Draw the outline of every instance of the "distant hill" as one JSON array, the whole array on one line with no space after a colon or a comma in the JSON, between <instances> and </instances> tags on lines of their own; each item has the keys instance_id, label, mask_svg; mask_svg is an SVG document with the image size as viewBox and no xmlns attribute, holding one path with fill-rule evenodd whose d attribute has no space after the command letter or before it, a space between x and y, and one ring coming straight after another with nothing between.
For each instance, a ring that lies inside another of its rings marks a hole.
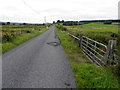
<instances>
[{"instance_id":1,"label":"distant hill","mask_svg":"<svg viewBox=\"0 0 120 90\"><path fill-rule=\"evenodd\" d=\"M42 25L39 23L26 23L22 22L24 23L20 22L10 22L10 24L20 25L27 24L37 24ZM0 25L2 25L2 23L7 24L7 22L4 22L0 21Z\"/></svg>"},{"instance_id":2,"label":"distant hill","mask_svg":"<svg viewBox=\"0 0 120 90\"><path fill-rule=\"evenodd\" d=\"M22 23L14 22L10 22L10 24L24 24ZM8 23L6 22L1 22L0 20L0 23Z\"/></svg>"}]
</instances>

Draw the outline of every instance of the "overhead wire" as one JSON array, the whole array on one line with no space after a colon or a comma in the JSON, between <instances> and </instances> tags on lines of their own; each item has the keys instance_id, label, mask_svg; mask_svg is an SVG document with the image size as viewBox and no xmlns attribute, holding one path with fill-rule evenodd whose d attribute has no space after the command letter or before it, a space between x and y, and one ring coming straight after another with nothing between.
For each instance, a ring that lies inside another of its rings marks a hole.
<instances>
[{"instance_id":1,"label":"overhead wire","mask_svg":"<svg viewBox=\"0 0 120 90\"><path fill-rule=\"evenodd\" d=\"M23 0L23 3L28 7L35 13L38 15L39 15L41 14L37 12L39 11L37 11L30 6L25 0Z\"/></svg>"},{"instance_id":2,"label":"overhead wire","mask_svg":"<svg viewBox=\"0 0 120 90\"><path fill-rule=\"evenodd\" d=\"M35 13L40 16L40 13L34 9L24 0L23 1L23 3ZM44 18L46 24L46 15Z\"/></svg>"}]
</instances>

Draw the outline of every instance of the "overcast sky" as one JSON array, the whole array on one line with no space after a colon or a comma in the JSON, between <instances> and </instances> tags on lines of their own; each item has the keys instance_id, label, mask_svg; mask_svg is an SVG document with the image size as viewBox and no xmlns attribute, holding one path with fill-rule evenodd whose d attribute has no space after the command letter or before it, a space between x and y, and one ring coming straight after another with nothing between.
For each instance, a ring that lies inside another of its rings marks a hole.
<instances>
[{"instance_id":1,"label":"overcast sky","mask_svg":"<svg viewBox=\"0 0 120 90\"><path fill-rule=\"evenodd\" d=\"M45 15L46 17L47 22L51 22L59 20L64 20L68 21L72 20L77 21L85 20L108 19L117 19L118 17L118 4L119 0L0 0L0 21L4 21L19 22L38 23L44 23L44 19Z\"/></svg>"}]
</instances>

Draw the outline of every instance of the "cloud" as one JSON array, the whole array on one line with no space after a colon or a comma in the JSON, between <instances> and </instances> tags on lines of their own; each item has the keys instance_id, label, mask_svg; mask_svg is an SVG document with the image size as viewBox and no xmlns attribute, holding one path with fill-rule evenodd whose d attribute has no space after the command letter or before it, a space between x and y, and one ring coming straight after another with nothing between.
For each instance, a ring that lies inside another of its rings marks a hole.
<instances>
[{"instance_id":1,"label":"cloud","mask_svg":"<svg viewBox=\"0 0 120 90\"><path fill-rule=\"evenodd\" d=\"M38 23L42 23L44 22L44 18L46 15L47 19L47 22L51 22L59 20L57 19L64 20L74 20L74 21L98 19L117 19L118 17L118 2L119 0L83 0L2 0L0 3L0 21L8 21L23 22Z\"/></svg>"}]
</instances>

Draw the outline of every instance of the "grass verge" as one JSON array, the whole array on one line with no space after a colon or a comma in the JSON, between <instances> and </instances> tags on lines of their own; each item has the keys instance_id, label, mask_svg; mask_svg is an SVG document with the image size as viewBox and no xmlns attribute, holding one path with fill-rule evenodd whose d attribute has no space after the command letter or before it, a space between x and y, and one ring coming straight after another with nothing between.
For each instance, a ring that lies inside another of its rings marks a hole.
<instances>
[{"instance_id":1,"label":"grass verge","mask_svg":"<svg viewBox=\"0 0 120 90\"><path fill-rule=\"evenodd\" d=\"M8 51L13 48L14 48L19 45L30 39L32 39L32 38L37 36L41 34L47 30L42 30L40 31L35 31L30 33L19 35L21 36L16 36L16 38L14 38L11 42L7 42L2 44L2 51L0 51L2 53L4 53Z\"/></svg>"},{"instance_id":2,"label":"grass verge","mask_svg":"<svg viewBox=\"0 0 120 90\"><path fill-rule=\"evenodd\" d=\"M120 83L119 85L118 81L114 75L110 72L105 69L105 67L98 67L91 63L82 53L80 49L72 38L67 35L67 32L62 31L58 29L57 28L57 33L60 39L61 43L61 44L63 47L65 51L70 62L70 66L71 66L73 73L74 71L74 75L76 82L76 86L79 88L120 88Z\"/></svg>"}]
</instances>

